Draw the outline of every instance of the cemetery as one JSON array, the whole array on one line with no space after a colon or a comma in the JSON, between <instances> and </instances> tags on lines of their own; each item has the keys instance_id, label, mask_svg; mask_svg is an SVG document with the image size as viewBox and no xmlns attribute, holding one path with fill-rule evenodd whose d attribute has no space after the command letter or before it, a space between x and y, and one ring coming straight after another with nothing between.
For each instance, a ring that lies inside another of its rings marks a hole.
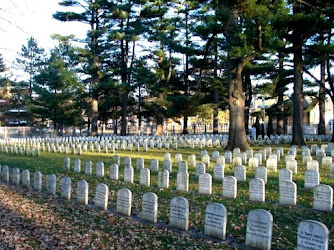
<instances>
[{"instance_id":1,"label":"cemetery","mask_svg":"<svg viewBox=\"0 0 334 250\"><path fill-rule=\"evenodd\" d=\"M251 147L244 152L236 148L231 151L226 150L227 135L122 136L113 135L97 137L18 138L0 140L0 218L6 218L6 224L1 226L0 239L6 247L79 248L108 248L119 246L126 248L169 248L173 246L180 248L242 249L249 247L260 249L332 249L334 245L334 214L333 210L334 164L334 145L328 136L306 136L307 146L290 146L291 135L263 137L265 143L259 147L260 136L255 141L248 137Z\"/></svg>"}]
</instances>

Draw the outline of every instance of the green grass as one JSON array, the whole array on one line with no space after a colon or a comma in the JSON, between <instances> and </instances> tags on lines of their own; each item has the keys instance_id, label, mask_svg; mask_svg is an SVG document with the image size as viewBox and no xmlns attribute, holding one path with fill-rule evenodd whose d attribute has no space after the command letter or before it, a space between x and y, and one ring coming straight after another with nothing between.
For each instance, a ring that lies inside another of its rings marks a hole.
<instances>
[{"instance_id":1,"label":"green grass","mask_svg":"<svg viewBox=\"0 0 334 250\"><path fill-rule=\"evenodd\" d=\"M108 185L111 192L109 199L109 208L115 210L117 197L117 190L124 187L129 188L133 194L132 214L139 214L141 209L141 198L144 193L150 191L158 194L158 221L168 224L170 198L181 195L188 199L190 207L189 227L200 233L204 231L205 209L209 202L217 202L225 205L227 212L227 231L226 236L230 237L239 242L244 242L245 238L248 212L253 209L264 209L272 213L274 220L272 247L279 249L293 249L296 245L298 224L303 220L310 219L323 222L331 232L329 246L334 246L334 213L325 213L312 210L313 191L304 190L304 174L306 167L301 164L301 153L299 148L297 153L298 173L293 176L293 180L297 185L297 207L283 207L278 205L279 200L278 173L268 172L268 181L266 185L266 203L249 202L249 193L248 186L250 178L254 178L254 171L247 173L247 181L243 183L238 183L237 198L232 200L222 198L222 183L213 179L212 196L198 195L198 179L195 175L194 167L188 167L189 175L189 192L185 193L176 191L176 183L177 167L174 163L175 153L181 153L185 162L189 154L195 154L198 163L200 158L200 149L180 149L176 150L151 149L147 152L138 151L115 151L121 158L121 165L119 169L119 181L109 180L109 166L113 163L112 154L83 152L81 156L42 152L39 157L32 157L0 153L0 165L7 165L11 168L18 167L22 170L29 169L33 179L33 172L37 170L43 172L44 183L48 174L56 174L58 179L58 194L60 190L60 179L66 175L72 178L73 197L75 197L76 181L84 179L89 183L89 200L92 201L95 194L95 188L98 183L103 183ZM163 168L163 153L170 152L173 165L173 170L170 176L170 188L162 190L157 187L157 173L151 173L151 187L144 187L139 185L139 173L136 169L136 158L142 157L145 161L145 167L150 168L151 159L159 159L159 169ZM123 162L125 156L130 156L135 171L134 184L123 183ZM328 177L329 169L325 169L320 166L321 183L334 187L334 178ZM105 178L96 178L95 166L98 161L103 161L105 166ZM90 177L84 174L84 160L91 160L93 164L93 173ZM82 173L73 173L74 158L80 158ZM71 171L63 172L64 157L71 157ZM229 164L225 165L225 176L234 175L233 167ZM225 151L221 148L205 148L210 156L214 150L218 150L223 156ZM284 156L282 156L278 166L278 170L285 167ZM279 146L283 146L286 153L290 145L271 145L273 149ZM211 160L211 167L205 171L213 175L213 164ZM253 146L254 153L265 147ZM166 244L172 244L169 239L165 237ZM64 217L71 217L71 214L63 214Z\"/></svg>"}]
</instances>

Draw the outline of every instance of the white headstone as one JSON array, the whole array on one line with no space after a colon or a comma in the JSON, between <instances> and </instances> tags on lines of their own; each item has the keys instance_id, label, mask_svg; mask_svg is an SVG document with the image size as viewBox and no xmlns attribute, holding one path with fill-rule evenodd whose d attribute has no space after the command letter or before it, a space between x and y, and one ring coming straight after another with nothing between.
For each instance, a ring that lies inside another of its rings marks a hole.
<instances>
[{"instance_id":1,"label":"white headstone","mask_svg":"<svg viewBox=\"0 0 334 250\"><path fill-rule=\"evenodd\" d=\"M136 166L137 170L140 170L144 168L144 159L142 158L137 158L136 161Z\"/></svg>"},{"instance_id":2,"label":"white headstone","mask_svg":"<svg viewBox=\"0 0 334 250\"><path fill-rule=\"evenodd\" d=\"M56 175L52 174L50 175L48 175L47 180L47 193L50 195L55 195L56 193L56 185L57 181L56 179Z\"/></svg>"},{"instance_id":3,"label":"white headstone","mask_svg":"<svg viewBox=\"0 0 334 250\"><path fill-rule=\"evenodd\" d=\"M134 181L134 170L132 166L125 166L124 169L124 182L129 183L133 183Z\"/></svg>"},{"instance_id":4,"label":"white headstone","mask_svg":"<svg viewBox=\"0 0 334 250\"><path fill-rule=\"evenodd\" d=\"M87 181L83 180L77 182L77 194L76 192L77 198L77 202L80 204L88 205L88 185Z\"/></svg>"},{"instance_id":5,"label":"white headstone","mask_svg":"<svg viewBox=\"0 0 334 250\"><path fill-rule=\"evenodd\" d=\"M305 180L304 185L305 189L312 189L316 186L319 185L319 172L314 170L307 170L305 173Z\"/></svg>"},{"instance_id":6,"label":"white headstone","mask_svg":"<svg viewBox=\"0 0 334 250\"><path fill-rule=\"evenodd\" d=\"M204 163L207 167L210 167L210 156L208 155L203 155L201 160L203 164Z\"/></svg>"},{"instance_id":7,"label":"white headstone","mask_svg":"<svg viewBox=\"0 0 334 250\"><path fill-rule=\"evenodd\" d=\"M248 162L248 165L249 169L256 169L259 165L258 159L256 158L250 158Z\"/></svg>"},{"instance_id":8,"label":"white headstone","mask_svg":"<svg viewBox=\"0 0 334 250\"><path fill-rule=\"evenodd\" d=\"M328 185L321 184L316 186L315 187L313 191L313 209L322 211L331 212L333 208L333 189L332 187Z\"/></svg>"},{"instance_id":9,"label":"white headstone","mask_svg":"<svg viewBox=\"0 0 334 250\"><path fill-rule=\"evenodd\" d=\"M249 185L249 198L251 201L264 202L265 200L265 185L263 180L258 178L254 178L250 180Z\"/></svg>"},{"instance_id":10,"label":"white headstone","mask_svg":"<svg viewBox=\"0 0 334 250\"><path fill-rule=\"evenodd\" d=\"M169 171L165 170L163 170L158 172L158 187L161 188L168 188L169 186Z\"/></svg>"},{"instance_id":11,"label":"white headstone","mask_svg":"<svg viewBox=\"0 0 334 250\"><path fill-rule=\"evenodd\" d=\"M279 184L279 203L280 205L289 206L294 206L296 205L297 197L297 187L295 183L291 181L280 181Z\"/></svg>"},{"instance_id":12,"label":"white headstone","mask_svg":"<svg viewBox=\"0 0 334 250\"><path fill-rule=\"evenodd\" d=\"M282 169L280 169L279 172L279 182L286 181L292 182L292 171L290 169L284 168Z\"/></svg>"},{"instance_id":13,"label":"white headstone","mask_svg":"<svg viewBox=\"0 0 334 250\"><path fill-rule=\"evenodd\" d=\"M37 171L34 174L34 178L33 189L36 191L41 191L42 189L42 176L41 172Z\"/></svg>"},{"instance_id":14,"label":"white headstone","mask_svg":"<svg viewBox=\"0 0 334 250\"><path fill-rule=\"evenodd\" d=\"M72 191L71 182L72 184L71 178L67 177L63 177L61 180L61 197L67 200L70 200L71 196L71 189Z\"/></svg>"},{"instance_id":15,"label":"white headstone","mask_svg":"<svg viewBox=\"0 0 334 250\"><path fill-rule=\"evenodd\" d=\"M119 213L128 216L132 215L131 214L132 195L132 193L129 189L125 188L118 190L117 195L117 209L116 207L117 213Z\"/></svg>"},{"instance_id":16,"label":"white headstone","mask_svg":"<svg viewBox=\"0 0 334 250\"><path fill-rule=\"evenodd\" d=\"M119 176L119 166L116 164L112 164L111 166L110 164L109 177L110 179L114 180L118 180Z\"/></svg>"},{"instance_id":17,"label":"white headstone","mask_svg":"<svg viewBox=\"0 0 334 250\"><path fill-rule=\"evenodd\" d=\"M20 182L20 169L18 168L13 168L12 173L12 181L13 185L14 185L18 186Z\"/></svg>"},{"instance_id":18,"label":"white headstone","mask_svg":"<svg viewBox=\"0 0 334 250\"><path fill-rule=\"evenodd\" d=\"M179 162L182 161L182 154L178 153L176 154L175 155L175 163L177 166Z\"/></svg>"},{"instance_id":19,"label":"white headstone","mask_svg":"<svg viewBox=\"0 0 334 250\"><path fill-rule=\"evenodd\" d=\"M298 226L297 245L297 250L315 249L318 250L328 250L329 238L329 231L325 224L322 223L317 221L311 220L305 220L301 222L300 222Z\"/></svg>"},{"instance_id":20,"label":"white headstone","mask_svg":"<svg viewBox=\"0 0 334 250\"><path fill-rule=\"evenodd\" d=\"M233 159L233 157L232 152L228 151L225 151L224 155L226 163L231 164Z\"/></svg>"},{"instance_id":21,"label":"white headstone","mask_svg":"<svg viewBox=\"0 0 334 250\"><path fill-rule=\"evenodd\" d=\"M85 174L88 175L92 175L92 161L88 160L86 160L85 163Z\"/></svg>"},{"instance_id":22,"label":"white headstone","mask_svg":"<svg viewBox=\"0 0 334 250\"><path fill-rule=\"evenodd\" d=\"M100 161L96 163L96 173L97 177L104 177L104 163Z\"/></svg>"},{"instance_id":23,"label":"white headstone","mask_svg":"<svg viewBox=\"0 0 334 250\"><path fill-rule=\"evenodd\" d=\"M158 197L155 193L149 192L145 193L144 192L142 199L142 210L140 216L142 220L148 221L152 223L156 223L157 222L158 210Z\"/></svg>"},{"instance_id":24,"label":"white headstone","mask_svg":"<svg viewBox=\"0 0 334 250\"><path fill-rule=\"evenodd\" d=\"M125 157L124 160L124 167L127 166L132 166L132 165L131 161L132 163L131 157Z\"/></svg>"},{"instance_id":25,"label":"white headstone","mask_svg":"<svg viewBox=\"0 0 334 250\"><path fill-rule=\"evenodd\" d=\"M224 177L224 165L220 164L215 164L213 167L213 176L214 180L218 180L222 181Z\"/></svg>"},{"instance_id":26,"label":"white headstone","mask_svg":"<svg viewBox=\"0 0 334 250\"><path fill-rule=\"evenodd\" d=\"M293 174L296 174L297 172L297 161L295 160L290 160L292 159L286 161L286 168L292 171Z\"/></svg>"},{"instance_id":27,"label":"white headstone","mask_svg":"<svg viewBox=\"0 0 334 250\"><path fill-rule=\"evenodd\" d=\"M171 172L172 172L172 164L170 160L164 160L163 165L163 169L168 171Z\"/></svg>"},{"instance_id":28,"label":"white headstone","mask_svg":"<svg viewBox=\"0 0 334 250\"><path fill-rule=\"evenodd\" d=\"M189 188L189 174L186 172L179 172L177 175L177 190L180 191L188 192Z\"/></svg>"},{"instance_id":29,"label":"white headstone","mask_svg":"<svg viewBox=\"0 0 334 250\"><path fill-rule=\"evenodd\" d=\"M29 188L30 186L30 171L26 169L22 171L22 186L26 188Z\"/></svg>"},{"instance_id":30,"label":"white headstone","mask_svg":"<svg viewBox=\"0 0 334 250\"><path fill-rule=\"evenodd\" d=\"M310 160L312 161L308 161L307 164L307 170L313 170L319 172L319 164L317 160Z\"/></svg>"},{"instance_id":31,"label":"white headstone","mask_svg":"<svg viewBox=\"0 0 334 250\"><path fill-rule=\"evenodd\" d=\"M191 167L195 167L196 165L196 155L192 154L188 156L188 165Z\"/></svg>"},{"instance_id":32,"label":"white headstone","mask_svg":"<svg viewBox=\"0 0 334 250\"><path fill-rule=\"evenodd\" d=\"M233 160L232 165L235 166L242 165L242 159L241 158L237 156L238 157L234 157Z\"/></svg>"},{"instance_id":33,"label":"white headstone","mask_svg":"<svg viewBox=\"0 0 334 250\"><path fill-rule=\"evenodd\" d=\"M266 166L268 171L271 171L276 172L277 170L277 160L273 159L274 158L269 158L266 162Z\"/></svg>"},{"instance_id":34,"label":"white headstone","mask_svg":"<svg viewBox=\"0 0 334 250\"><path fill-rule=\"evenodd\" d=\"M237 180L238 182L242 182L246 181L246 168L244 166L240 165L235 167L234 168L234 176Z\"/></svg>"},{"instance_id":35,"label":"white headstone","mask_svg":"<svg viewBox=\"0 0 334 250\"><path fill-rule=\"evenodd\" d=\"M69 157L65 157L64 160L64 169L65 171L69 171L70 169L70 158Z\"/></svg>"},{"instance_id":36,"label":"white headstone","mask_svg":"<svg viewBox=\"0 0 334 250\"><path fill-rule=\"evenodd\" d=\"M79 173L81 172L81 163L80 159L76 158L74 161L74 172Z\"/></svg>"},{"instance_id":37,"label":"white headstone","mask_svg":"<svg viewBox=\"0 0 334 250\"><path fill-rule=\"evenodd\" d=\"M196 176L200 176L200 175L205 173L206 172L206 168L204 163L197 163L196 166L195 170L196 172Z\"/></svg>"},{"instance_id":38,"label":"white headstone","mask_svg":"<svg viewBox=\"0 0 334 250\"><path fill-rule=\"evenodd\" d=\"M259 166L261 167L257 167L255 170L255 178L258 178L263 180L266 185L267 181L267 169L265 167Z\"/></svg>"},{"instance_id":39,"label":"white headstone","mask_svg":"<svg viewBox=\"0 0 334 250\"><path fill-rule=\"evenodd\" d=\"M108 203L108 199L109 189L107 185L101 183L97 185L96 190L94 201L95 207L105 210L107 210Z\"/></svg>"},{"instance_id":40,"label":"white headstone","mask_svg":"<svg viewBox=\"0 0 334 250\"><path fill-rule=\"evenodd\" d=\"M206 207L205 222L205 227L204 232L206 235L216 237L222 240L225 240L226 231L227 217L227 211L224 205L217 203L211 203Z\"/></svg>"},{"instance_id":41,"label":"white headstone","mask_svg":"<svg viewBox=\"0 0 334 250\"><path fill-rule=\"evenodd\" d=\"M225 166L225 157L223 156L218 156L216 162L216 164L220 164L224 166Z\"/></svg>"},{"instance_id":42,"label":"white headstone","mask_svg":"<svg viewBox=\"0 0 334 250\"><path fill-rule=\"evenodd\" d=\"M237 195L237 179L233 176L228 176L223 178L223 190L222 194L224 198L228 198L235 199Z\"/></svg>"},{"instance_id":43,"label":"white headstone","mask_svg":"<svg viewBox=\"0 0 334 250\"><path fill-rule=\"evenodd\" d=\"M262 249L271 249L272 232L273 222L273 217L271 213L267 211L260 209L256 209L249 212L247 220L246 239L246 246Z\"/></svg>"},{"instance_id":44,"label":"white headstone","mask_svg":"<svg viewBox=\"0 0 334 250\"><path fill-rule=\"evenodd\" d=\"M151 162L151 172L155 173L159 171L159 161L156 159L152 159Z\"/></svg>"},{"instance_id":45,"label":"white headstone","mask_svg":"<svg viewBox=\"0 0 334 250\"><path fill-rule=\"evenodd\" d=\"M144 186L148 186L146 187L150 186L150 170L146 168L142 168L140 171L140 185Z\"/></svg>"},{"instance_id":46,"label":"white headstone","mask_svg":"<svg viewBox=\"0 0 334 250\"><path fill-rule=\"evenodd\" d=\"M209 194L209 196L212 192L212 178L210 174L206 173L199 175L199 194Z\"/></svg>"},{"instance_id":47,"label":"white headstone","mask_svg":"<svg viewBox=\"0 0 334 250\"><path fill-rule=\"evenodd\" d=\"M258 164L261 165L262 165L262 154L260 153L256 153L253 155L255 156L253 157L258 159Z\"/></svg>"},{"instance_id":48,"label":"white headstone","mask_svg":"<svg viewBox=\"0 0 334 250\"><path fill-rule=\"evenodd\" d=\"M178 228L184 230L188 230L189 222L189 204L187 199L183 197L173 197L170 203L170 210L169 225L172 227Z\"/></svg>"}]
</instances>

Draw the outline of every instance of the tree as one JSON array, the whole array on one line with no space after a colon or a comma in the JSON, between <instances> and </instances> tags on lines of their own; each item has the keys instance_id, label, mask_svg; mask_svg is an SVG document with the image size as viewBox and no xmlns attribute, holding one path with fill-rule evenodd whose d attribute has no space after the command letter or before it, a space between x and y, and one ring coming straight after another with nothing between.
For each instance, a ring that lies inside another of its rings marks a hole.
<instances>
[{"instance_id":1,"label":"tree","mask_svg":"<svg viewBox=\"0 0 334 250\"><path fill-rule=\"evenodd\" d=\"M43 63L43 61L45 57L44 49L39 47L37 42L35 38L31 37L27 40L27 45L22 45L21 52L17 54L20 57L16 58L15 65L17 68L22 70L26 73L28 74L29 90L29 98L32 99L33 80L36 75L40 70Z\"/></svg>"},{"instance_id":2,"label":"tree","mask_svg":"<svg viewBox=\"0 0 334 250\"><path fill-rule=\"evenodd\" d=\"M38 75L35 76L35 81L36 83L33 88L34 91L38 96L32 100L31 100L29 108L33 114L35 114L37 118L44 120L48 119L52 121L55 132L62 129L66 126L79 125L82 119L81 116L82 115L81 111L76 102L77 96L84 90L77 77L74 70L70 68L69 62L65 56L66 50L64 49L68 46L64 46L60 45L51 51L50 57L47 61L45 66Z\"/></svg>"}]
</instances>

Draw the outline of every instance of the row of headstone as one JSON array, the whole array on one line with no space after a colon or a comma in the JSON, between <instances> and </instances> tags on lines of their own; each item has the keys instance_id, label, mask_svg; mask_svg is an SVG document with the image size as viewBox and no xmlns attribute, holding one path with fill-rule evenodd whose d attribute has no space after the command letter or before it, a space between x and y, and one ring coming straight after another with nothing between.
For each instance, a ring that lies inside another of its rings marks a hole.
<instances>
[{"instance_id":1,"label":"row of headstone","mask_svg":"<svg viewBox=\"0 0 334 250\"><path fill-rule=\"evenodd\" d=\"M256 209L249 212L247 219L246 238L245 246L263 249L271 249L271 245L273 229L273 217L270 212L260 209ZM329 235L329 229L322 223L317 221L305 220L300 223L298 227L297 242L297 249L328 249ZM224 241L226 235L227 211L224 205L217 203L210 203L206 208L204 230L205 235L216 237ZM183 230L188 230L189 224L189 203L186 198L179 196L171 199L169 217L169 226ZM148 192L143 194L142 199L142 207L140 215L141 219L153 223L157 223L158 211L158 196L154 193ZM117 199L116 212L126 216L131 216L132 198L132 193L128 188L124 188L117 191ZM101 183L97 185L94 200L94 204L97 209L108 210L108 201L109 189L107 185ZM77 203L87 205L88 203L88 183L84 180L77 182ZM71 198L71 179L67 177L63 177L61 181L61 197L68 200ZM56 187L56 175L49 175L47 179L47 193L51 195L55 195ZM42 178L40 173L37 171L33 177L39 179L35 182L41 183ZM13 173L17 174L17 168Z\"/></svg>"}]
</instances>

